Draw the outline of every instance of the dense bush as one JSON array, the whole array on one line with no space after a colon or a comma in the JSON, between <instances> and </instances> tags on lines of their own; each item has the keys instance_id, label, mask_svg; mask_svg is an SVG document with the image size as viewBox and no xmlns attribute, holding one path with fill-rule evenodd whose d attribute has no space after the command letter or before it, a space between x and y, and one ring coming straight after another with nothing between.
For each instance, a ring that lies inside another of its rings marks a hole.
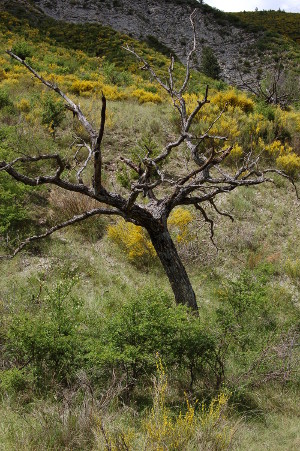
<instances>
[{"instance_id":1,"label":"dense bush","mask_svg":"<svg viewBox=\"0 0 300 451\"><path fill-rule=\"evenodd\" d=\"M45 93L42 103L43 107L42 118L42 123L48 126L50 130L54 131L61 123L65 117L65 108L64 103L51 93Z\"/></svg>"},{"instance_id":2,"label":"dense bush","mask_svg":"<svg viewBox=\"0 0 300 451\"><path fill-rule=\"evenodd\" d=\"M202 51L201 64L200 69L204 74L213 79L219 80L220 76L221 69L216 56L213 51L210 47L203 47Z\"/></svg>"},{"instance_id":3,"label":"dense bush","mask_svg":"<svg viewBox=\"0 0 300 451\"><path fill-rule=\"evenodd\" d=\"M157 355L164 361L170 371L182 371L187 374L188 385L192 385L197 378L201 378L201 370L208 365L209 361L213 359L214 343L213 337L205 328L197 317L192 317L186 307L180 306L174 307L169 297L164 293L154 290L147 290L127 301L117 311L109 312L106 318L100 318L98 323L93 326L99 334L99 339L96 335L91 343L91 350L88 358L95 368L106 368L105 374L116 373L120 375L126 375L128 385L135 385L144 377L149 378L156 367Z\"/></svg>"},{"instance_id":4,"label":"dense bush","mask_svg":"<svg viewBox=\"0 0 300 451\"><path fill-rule=\"evenodd\" d=\"M24 185L16 184L10 177L3 173L0 173L0 235L4 235L22 228L23 225L26 224L30 217L28 208L26 206L26 199L31 189Z\"/></svg>"},{"instance_id":5,"label":"dense bush","mask_svg":"<svg viewBox=\"0 0 300 451\"><path fill-rule=\"evenodd\" d=\"M33 50L29 44L24 41L23 41L16 43L12 48L12 52L17 55L17 56L23 60L24 60L29 57L30 58L33 54Z\"/></svg>"},{"instance_id":6,"label":"dense bush","mask_svg":"<svg viewBox=\"0 0 300 451\"><path fill-rule=\"evenodd\" d=\"M11 356L17 367L26 368L32 371L38 388L43 389L50 383L56 382L66 384L74 378L76 369L80 367L81 346L80 339L80 327L81 303L74 297L70 296L70 291L74 282L60 282L54 289L47 292L41 299L37 299L38 309L33 305L29 305L19 313L14 315L9 319L5 346L7 357Z\"/></svg>"}]
</instances>

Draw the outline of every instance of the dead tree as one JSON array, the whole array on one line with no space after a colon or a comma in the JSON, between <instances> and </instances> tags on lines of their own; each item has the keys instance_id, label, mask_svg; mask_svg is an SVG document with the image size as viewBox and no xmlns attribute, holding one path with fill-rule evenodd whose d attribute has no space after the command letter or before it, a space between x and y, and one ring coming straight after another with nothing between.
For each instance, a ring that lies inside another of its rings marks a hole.
<instances>
[{"instance_id":1,"label":"dead tree","mask_svg":"<svg viewBox=\"0 0 300 451\"><path fill-rule=\"evenodd\" d=\"M134 161L120 156L121 161L137 174L127 196L108 190L103 182L102 148L101 147L104 131L106 111L106 98L102 96L101 124L98 133L88 120L79 106L69 99L59 87L42 78L31 66L10 51L6 51L9 55L23 65L42 83L63 98L67 107L84 127L89 137L89 142L83 144L88 151L88 157L76 172L77 182L71 180L66 170L67 161L60 154L39 154L35 156L24 156L16 158L12 161L0 161L0 171L4 171L18 182L32 186L53 185L65 190L79 193L99 202L99 207L67 220L36 236L29 237L14 250L13 257L30 242L50 235L55 231L97 215L116 215L146 229L171 285L176 303L187 304L194 312L198 310L195 294L189 278L168 230L167 220L172 210L179 206L193 206L209 225L212 240L214 235L214 223L208 216L206 206L213 207L218 214L233 218L228 213L220 211L215 201L218 196L232 191L239 187L258 185L267 181L273 181L269 177L269 173L281 173L271 169L259 170L258 160L248 155L239 169L232 171L226 170L222 164L231 151L231 145L224 149L225 136L212 136L211 129L222 114L219 115L201 136L196 136L192 130L192 124L203 106L209 103L207 86L203 100L199 100L193 111L189 112L184 97L189 82L191 61L196 48L195 26L192 15L191 20L194 32L193 46L187 57L185 79L180 87L176 88L173 75L175 59L171 58L168 73L168 79L165 83L147 62L130 47L125 49L136 57L143 67L169 95L180 119L180 131L175 139L167 143L158 156L151 156L151 151L147 152L137 165ZM180 152L183 146L187 146L193 161L193 168L185 173L172 177L167 170L170 161L176 152ZM26 170L29 165L50 159L56 167L52 174L36 176L30 176ZM93 165L93 179L87 180L87 169ZM141 196L146 197L141 203Z\"/></svg>"},{"instance_id":2,"label":"dead tree","mask_svg":"<svg viewBox=\"0 0 300 451\"><path fill-rule=\"evenodd\" d=\"M299 77L287 69L288 64L280 60L266 73L260 72L257 75L256 79L250 81L245 78L239 67L237 69L241 81L240 86L241 88L246 90L265 102L266 104L279 105L282 109L286 108L294 102L298 101L299 99L300 88Z\"/></svg>"}]
</instances>

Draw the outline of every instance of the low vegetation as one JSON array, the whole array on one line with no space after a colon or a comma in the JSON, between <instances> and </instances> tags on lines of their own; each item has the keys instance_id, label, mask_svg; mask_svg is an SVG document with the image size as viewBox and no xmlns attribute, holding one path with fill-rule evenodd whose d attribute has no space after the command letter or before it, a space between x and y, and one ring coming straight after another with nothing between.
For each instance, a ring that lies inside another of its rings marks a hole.
<instances>
[{"instance_id":1,"label":"low vegetation","mask_svg":"<svg viewBox=\"0 0 300 451\"><path fill-rule=\"evenodd\" d=\"M272 183L255 189L245 188L219 199L218 206L235 216L234 223L211 208L210 214L216 225L214 244L209 240L208 225L185 206L175 209L169 219L171 233L192 280L202 313L200 318L192 315L185 306L175 306L168 284L147 234L129 222L98 218L57 233L50 239L32 244L13 260L1 260L0 301L0 449L51 450L232 450L290 450L299 448L298 423L299 374L298 369L300 263L299 258L299 207L294 190L287 180L275 176ZM102 53L93 56L82 49L71 49L59 44L50 27L48 38L42 39L42 31L6 13L1 13L0 60L0 160L30 153L62 153L70 160L74 136L86 139L85 132L58 98L34 81L24 68L9 58L4 49L11 48L51 81L59 83L98 124L101 90L108 99L107 129L103 144L106 186L126 191L132 174L119 160L120 152L137 163L146 147L155 153L169 135L174 136L179 126L165 93L144 74L132 59L119 65L120 45L111 48L100 39ZM263 164L283 168L299 187L300 151L300 115L297 103L283 110L198 73L193 73L186 101L191 111L209 82L210 103L204 106L195 124L195 132L200 135L224 109L222 116L213 126L211 133L227 136L233 150L226 164L233 169L249 151L261 157ZM15 183L1 170L0 175L0 254L11 252L23 238L94 206L80 194L67 194L57 189L27 188ZM168 59L142 44L137 45L161 71L168 67ZM187 152L183 160L175 159L173 171L191 162ZM183 75L183 68L176 62L176 77ZM81 163L87 157L83 149L76 157Z\"/></svg>"},{"instance_id":2,"label":"low vegetation","mask_svg":"<svg viewBox=\"0 0 300 451\"><path fill-rule=\"evenodd\" d=\"M298 13L289 13L284 11L266 10L259 10L261 11L250 12L246 11L232 14L239 18L242 22L267 29L275 33L279 33L288 37L296 42L300 45L300 19Z\"/></svg>"}]
</instances>

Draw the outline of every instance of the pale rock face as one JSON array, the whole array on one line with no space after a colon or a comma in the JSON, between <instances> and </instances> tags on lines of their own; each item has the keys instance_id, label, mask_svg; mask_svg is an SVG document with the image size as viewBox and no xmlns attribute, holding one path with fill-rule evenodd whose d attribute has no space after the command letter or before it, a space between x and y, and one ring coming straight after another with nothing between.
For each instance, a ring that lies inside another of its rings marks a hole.
<instances>
[{"instance_id":1,"label":"pale rock face","mask_svg":"<svg viewBox=\"0 0 300 451\"><path fill-rule=\"evenodd\" d=\"M95 22L110 26L114 29L139 39L145 39L149 36L153 36L160 42L172 50L180 60L184 63L192 42L192 30L189 17L194 8L187 0L187 4L174 0L34 0L35 5L41 9L44 13L56 19L78 23ZM250 33L231 24L219 25L210 13L205 13L198 9L196 21L197 39L197 59L199 64L201 60L201 46L206 45L213 49L217 57L222 70L222 79L232 84L240 85L241 80L235 65L246 59L244 54L261 37L257 34ZM251 61L251 66L256 67L262 64L258 58L255 51L248 56ZM248 77L256 76L251 69Z\"/></svg>"}]
</instances>

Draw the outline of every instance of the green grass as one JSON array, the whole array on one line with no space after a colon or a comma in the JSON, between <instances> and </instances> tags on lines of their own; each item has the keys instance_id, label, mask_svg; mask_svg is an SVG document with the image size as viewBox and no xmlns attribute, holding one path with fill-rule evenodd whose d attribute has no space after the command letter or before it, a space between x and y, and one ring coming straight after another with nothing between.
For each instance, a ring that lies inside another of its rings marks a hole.
<instances>
[{"instance_id":1,"label":"green grass","mask_svg":"<svg viewBox=\"0 0 300 451\"><path fill-rule=\"evenodd\" d=\"M109 240L106 230L112 219L90 220L84 224L58 232L48 239L30 246L12 260L0 260L0 450L23 449L103 450L105 445L100 426L102 418L111 437L119 437L118 432L134 430L136 434L133 450L141 449L145 431L142 426L153 402L152 381L155 371L155 352L164 353L170 339L176 343L165 358L170 364L169 386L166 402L173 418L186 408L185 391L193 402L196 398L208 404L216 394L216 373L219 369L212 354L207 360L197 356L195 381L191 385L190 360L200 345L217 349L225 368L225 388L231 395L226 422L237 429L233 445L235 449L297 449L299 444L297 433L297 373L292 373L287 383L263 382L264 369L272 362L277 369L278 359L274 354L247 378L247 369L265 345L278 346L278 335L299 322L299 256L296 244L300 241L299 220L299 205L291 184L274 176L274 183L243 189L219 198L218 207L230 211L235 218L234 222L207 209L216 224L215 239L218 250L209 239L209 226L198 216L191 225L198 239L178 246L194 288L200 307L200 330L194 319L188 321L189 335L178 326L188 319L174 304L168 280L157 260L131 263L125 253ZM12 20L1 24L3 33L0 39L4 73L0 72L1 84L8 93L0 110L0 158L11 158L13 152L61 152L73 165L71 144L74 133L84 137L84 133L68 115L54 130L43 122L45 91L4 54L5 46L26 39L37 59L33 63L48 77L53 72L68 91L74 78L82 81L95 80L95 70L112 89L126 66L100 66L99 59L67 47L57 25L50 38L41 43L43 30L33 31L25 21ZM113 190L118 184L117 170L121 170L119 156L137 155L147 140L153 139L160 148L176 135L178 125L169 102L142 104L130 97L123 100L108 99L108 122L103 144L105 187ZM21 192L8 187L19 203L15 203L29 215L12 218L24 228L6 226L0 242L1 253L8 251L25 236L90 207L86 200L48 188L35 193ZM246 113L237 108L232 114L239 122L238 142L249 145L249 134L256 123L265 128L256 135L271 143L279 129L297 152L297 111L284 112L270 107L268 120L261 114L261 104L252 101L254 111ZM98 125L101 106L99 92L86 95L72 95L94 124ZM181 174L184 165L192 165L185 150L180 147L168 169L171 174ZM153 90L156 86L139 77L135 67L130 74L130 86L118 86L119 92L142 87ZM250 300L237 324L230 308L237 299ZM121 56L104 41L102 50L110 61ZM130 379L134 360L141 361L147 370ZM193 80L193 92L201 91L207 79L197 75ZM154 351L153 345L163 325L169 332ZM222 319L228 321L232 335L225 333L219 312L224 312ZM72 41L78 29L71 24L66 36ZM141 44L140 48L155 60L157 53ZM215 425L204 440L210 444L217 430ZM151 316L151 296L160 314ZM190 344L199 330L202 334L195 347ZM265 154L263 164L274 164L271 156ZM76 282L67 296L63 291L72 281ZM134 332L147 344L141 349ZM159 56L158 63L166 64L165 56ZM91 33L105 32L99 28L91 28ZM241 375L245 378L240 385L235 382ZM8 249L6 239L15 240ZM222 87L211 82L216 92ZM117 187L126 196L126 187ZM180 349L181 340L186 340L184 349ZM9 189L2 183L6 196ZM188 348L192 356L185 356Z\"/></svg>"}]
</instances>

